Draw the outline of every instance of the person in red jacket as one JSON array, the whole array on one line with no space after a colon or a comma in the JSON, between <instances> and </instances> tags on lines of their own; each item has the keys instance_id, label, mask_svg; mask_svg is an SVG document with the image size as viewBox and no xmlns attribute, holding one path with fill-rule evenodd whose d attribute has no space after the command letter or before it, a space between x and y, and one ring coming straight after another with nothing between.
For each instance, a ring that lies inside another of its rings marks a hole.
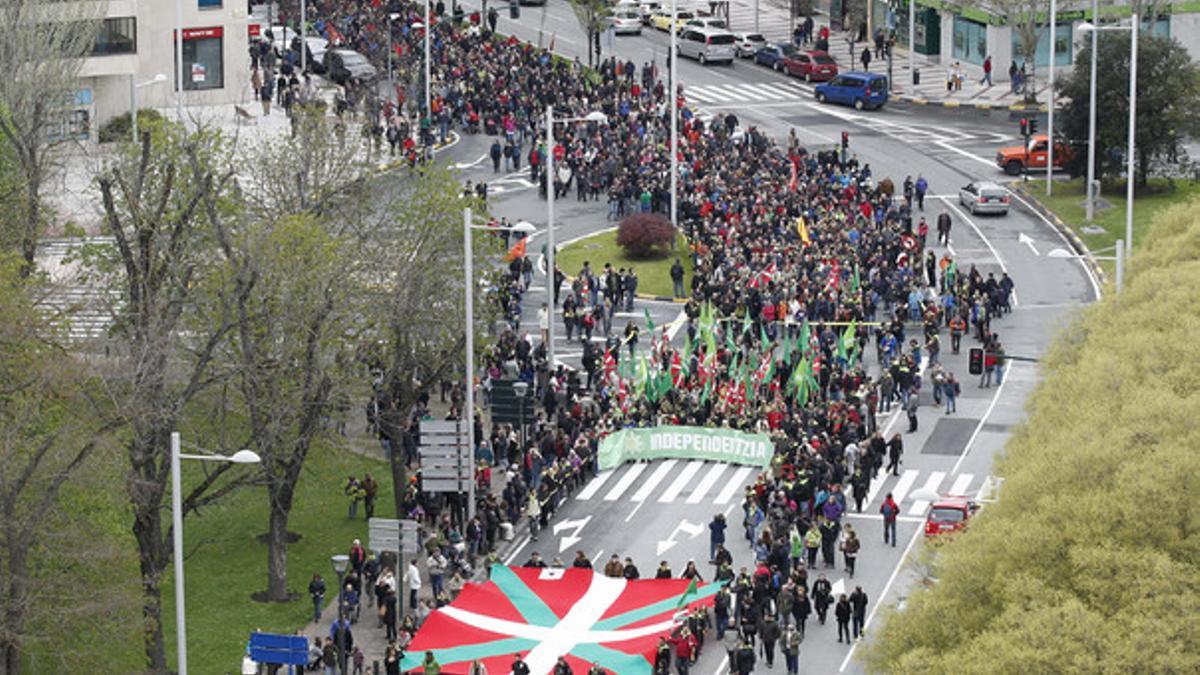
<instances>
[{"instance_id":1,"label":"person in red jacket","mask_svg":"<svg viewBox=\"0 0 1200 675\"><path fill-rule=\"evenodd\" d=\"M889 532L890 534L890 541L894 548L896 545L896 524L899 511L899 507L895 501L891 492L889 492L880 508L880 512L883 516L884 528L884 544L889 543Z\"/></svg>"},{"instance_id":2,"label":"person in red jacket","mask_svg":"<svg viewBox=\"0 0 1200 675\"><path fill-rule=\"evenodd\" d=\"M679 675L688 675L690 666L694 660L698 643L695 637L688 628L684 627L681 631L678 637L672 637L667 640L675 647L676 657L676 667Z\"/></svg>"}]
</instances>

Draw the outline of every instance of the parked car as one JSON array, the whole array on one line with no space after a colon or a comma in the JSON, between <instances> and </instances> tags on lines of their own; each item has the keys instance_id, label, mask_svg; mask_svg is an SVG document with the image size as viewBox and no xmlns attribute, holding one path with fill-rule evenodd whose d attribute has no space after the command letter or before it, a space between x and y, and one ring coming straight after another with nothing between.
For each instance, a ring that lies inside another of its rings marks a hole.
<instances>
[{"instance_id":1,"label":"parked car","mask_svg":"<svg viewBox=\"0 0 1200 675\"><path fill-rule=\"evenodd\" d=\"M632 34L637 35L641 35L642 29L641 14L636 10L620 9L611 17L611 24L615 34L620 35Z\"/></svg>"},{"instance_id":2,"label":"parked car","mask_svg":"<svg viewBox=\"0 0 1200 675\"><path fill-rule=\"evenodd\" d=\"M784 61L785 71L790 75L802 78L808 82L816 81L820 82L829 81L838 75L838 67L835 60L825 52L811 50L798 52Z\"/></svg>"},{"instance_id":3,"label":"parked car","mask_svg":"<svg viewBox=\"0 0 1200 675\"><path fill-rule=\"evenodd\" d=\"M662 4L656 0L642 0L638 5L643 25L650 26L653 15L662 8Z\"/></svg>"},{"instance_id":4,"label":"parked car","mask_svg":"<svg viewBox=\"0 0 1200 675\"><path fill-rule=\"evenodd\" d=\"M1048 136L1044 134L1036 134L1030 140L1028 146L1020 145L1003 147L998 150L996 159L998 166L1010 175L1019 175L1026 169L1045 169L1048 157ZM1054 148L1054 165L1056 169L1061 169L1071 160L1073 152L1070 146L1061 139L1057 139Z\"/></svg>"},{"instance_id":5,"label":"parked car","mask_svg":"<svg viewBox=\"0 0 1200 675\"><path fill-rule=\"evenodd\" d=\"M732 63L734 59L734 49L735 39L732 33L722 30L694 28L690 27L682 31L677 42L677 52L680 56L684 56L696 59L702 64L714 62L725 62Z\"/></svg>"},{"instance_id":6,"label":"parked car","mask_svg":"<svg viewBox=\"0 0 1200 675\"><path fill-rule=\"evenodd\" d=\"M1008 213L1010 202L1010 198L1006 189L996 183L988 181L970 182L959 190L959 203L973 214L990 213L1003 215Z\"/></svg>"},{"instance_id":7,"label":"parked car","mask_svg":"<svg viewBox=\"0 0 1200 675\"><path fill-rule=\"evenodd\" d=\"M765 37L758 33L735 33L735 51L736 55L742 58L750 58L754 57L757 51L766 45Z\"/></svg>"},{"instance_id":8,"label":"parked car","mask_svg":"<svg viewBox=\"0 0 1200 675\"><path fill-rule=\"evenodd\" d=\"M318 74L324 74L326 71L324 64L324 58L325 54L328 49L328 41L321 37L317 36L306 36L305 40L307 51L305 63L312 72ZM300 38L297 36L291 40L291 51L295 52L299 55L300 45Z\"/></svg>"},{"instance_id":9,"label":"parked car","mask_svg":"<svg viewBox=\"0 0 1200 675\"><path fill-rule=\"evenodd\" d=\"M968 521L979 510L979 505L973 501L961 496L945 496L933 502L925 522L924 530L926 537L932 537L965 529Z\"/></svg>"},{"instance_id":10,"label":"parked car","mask_svg":"<svg viewBox=\"0 0 1200 675\"><path fill-rule=\"evenodd\" d=\"M339 85L343 84L352 79L357 79L365 82L374 80L377 76L377 72L375 68L367 59L357 52L349 49L332 49L325 52L324 63L328 78Z\"/></svg>"},{"instance_id":11,"label":"parked car","mask_svg":"<svg viewBox=\"0 0 1200 675\"><path fill-rule=\"evenodd\" d=\"M817 100L822 103L829 102L850 105L859 110L870 108L881 108L888 101L887 78L882 75L859 72L851 72L837 75L829 82L817 85L814 92Z\"/></svg>"},{"instance_id":12,"label":"parked car","mask_svg":"<svg viewBox=\"0 0 1200 675\"><path fill-rule=\"evenodd\" d=\"M518 5L529 6L540 6L546 4L546 0L518 0Z\"/></svg>"},{"instance_id":13,"label":"parked car","mask_svg":"<svg viewBox=\"0 0 1200 675\"><path fill-rule=\"evenodd\" d=\"M791 45L780 43L768 43L756 52L754 57L755 63L770 67L777 71L783 71L783 60L794 55L797 50Z\"/></svg>"}]
</instances>

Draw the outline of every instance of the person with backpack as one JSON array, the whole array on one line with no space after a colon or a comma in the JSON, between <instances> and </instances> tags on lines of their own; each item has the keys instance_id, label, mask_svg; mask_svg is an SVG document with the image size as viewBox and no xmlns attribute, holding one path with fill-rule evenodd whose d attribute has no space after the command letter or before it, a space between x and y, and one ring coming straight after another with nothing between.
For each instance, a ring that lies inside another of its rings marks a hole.
<instances>
[{"instance_id":1,"label":"person with backpack","mask_svg":"<svg viewBox=\"0 0 1200 675\"><path fill-rule=\"evenodd\" d=\"M899 511L899 507L896 503L891 492L888 492L880 508L880 512L883 516L884 528L884 544L891 543L894 548L896 545L896 524Z\"/></svg>"}]
</instances>

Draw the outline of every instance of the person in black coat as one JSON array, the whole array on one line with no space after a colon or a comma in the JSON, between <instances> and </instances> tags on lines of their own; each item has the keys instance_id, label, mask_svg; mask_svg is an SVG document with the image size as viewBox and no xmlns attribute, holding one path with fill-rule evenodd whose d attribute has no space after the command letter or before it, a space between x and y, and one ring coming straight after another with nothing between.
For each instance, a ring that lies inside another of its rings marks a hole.
<instances>
[{"instance_id":1,"label":"person in black coat","mask_svg":"<svg viewBox=\"0 0 1200 675\"><path fill-rule=\"evenodd\" d=\"M851 606L845 594L841 594L835 608L835 614L838 630L838 642L842 643L844 634L846 644L851 642L850 622L852 611Z\"/></svg>"},{"instance_id":2,"label":"person in black coat","mask_svg":"<svg viewBox=\"0 0 1200 675\"><path fill-rule=\"evenodd\" d=\"M813 601L820 624L824 625L826 620L827 611L830 605L833 601L832 594L832 585L823 573L814 583L812 591Z\"/></svg>"},{"instance_id":3,"label":"person in black coat","mask_svg":"<svg viewBox=\"0 0 1200 675\"><path fill-rule=\"evenodd\" d=\"M781 630L778 623L770 613L765 613L760 623L759 629L759 633L762 643L762 652L767 664L767 668L773 668L773 664L775 653L775 646L781 633Z\"/></svg>"},{"instance_id":4,"label":"person in black coat","mask_svg":"<svg viewBox=\"0 0 1200 675\"><path fill-rule=\"evenodd\" d=\"M752 643L743 641L740 645L736 653L736 672L740 675L748 675L753 672L756 660Z\"/></svg>"},{"instance_id":5,"label":"person in black coat","mask_svg":"<svg viewBox=\"0 0 1200 675\"><path fill-rule=\"evenodd\" d=\"M849 601L852 609L853 633L855 638L860 638L862 635L865 621L866 609L868 602L868 597L860 586L856 586L855 591L850 594Z\"/></svg>"}]
</instances>

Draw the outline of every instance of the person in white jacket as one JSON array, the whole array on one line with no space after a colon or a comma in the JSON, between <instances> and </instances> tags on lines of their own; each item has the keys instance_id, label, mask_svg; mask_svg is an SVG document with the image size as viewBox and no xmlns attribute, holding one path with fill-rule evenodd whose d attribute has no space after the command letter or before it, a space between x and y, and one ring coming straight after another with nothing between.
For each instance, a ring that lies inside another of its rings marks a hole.
<instances>
[{"instance_id":1,"label":"person in white jacket","mask_svg":"<svg viewBox=\"0 0 1200 675\"><path fill-rule=\"evenodd\" d=\"M409 586L410 608L416 610L418 602L418 594L422 587L422 582L420 572L414 560L410 560L407 570L402 580Z\"/></svg>"}]
</instances>

